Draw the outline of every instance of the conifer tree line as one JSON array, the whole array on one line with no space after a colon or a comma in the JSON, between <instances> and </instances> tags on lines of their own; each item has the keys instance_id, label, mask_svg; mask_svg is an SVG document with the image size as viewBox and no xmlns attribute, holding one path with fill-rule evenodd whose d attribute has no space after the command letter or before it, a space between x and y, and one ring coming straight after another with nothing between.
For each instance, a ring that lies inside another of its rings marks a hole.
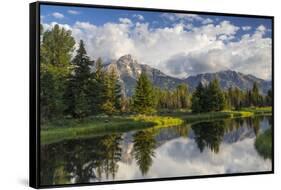
<instances>
[{"instance_id":1,"label":"conifer tree line","mask_svg":"<svg viewBox=\"0 0 281 190\"><path fill-rule=\"evenodd\" d=\"M253 88L245 92L237 88L230 88L226 91L222 90L216 78L207 85L199 84L194 92L190 93L186 84L179 84L174 90L160 89L154 86L148 77L144 72L140 74L135 87L133 97L126 97L122 92L121 85L118 79L117 72L113 67L105 71L101 57L92 62L86 52L84 41L80 40L77 48L75 50L75 41L70 31L63 28L58 25L54 25L51 29L45 31L41 25L40 64L40 103L41 121L64 117L81 118L92 115L105 114L110 115L122 113L130 113L151 114L160 110L189 109L196 113L204 112L217 111L225 109L239 109L243 107L271 105L272 97L272 93L270 89L265 97L259 93L258 84L254 83Z\"/></svg>"},{"instance_id":2,"label":"conifer tree line","mask_svg":"<svg viewBox=\"0 0 281 190\"><path fill-rule=\"evenodd\" d=\"M191 106L192 111L197 113L200 112L220 111L224 109L225 105L225 97L223 91L220 89L219 82L217 79L212 80L209 85L205 86L201 83L200 82L192 96L192 108Z\"/></svg>"},{"instance_id":3,"label":"conifer tree line","mask_svg":"<svg viewBox=\"0 0 281 190\"><path fill-rule=\"evenodd\" d=\"M220 111L224 109L228 109L239 110L244 107L251 107L272 106L272 91L269 89L266 96L261 95L259 92L258 84L254 81L252 89L245 91L241 90L235 86L235 88L231 87L226 91L222 91L219 85L219 81L215 78L210 84L204 86L202 83L199 83L195 91L192 96L192 104L191 108L193 112L197 113L204 112L216 111Z\"/></svg>"},{"instance_id":4,"label":"conifer tree line","mask_svg":"<svg viewBox=\"0 0 281 190\"><path fill-rule=\"evenodd\" d=\"M155 93L156 93L157 101L157 108L160 109L183 109L190 108L191 102L191 95L188 90L188 86L185 84L180 84L174 89L176 90L163 90L156 88Z\"/></svg>"}]
</instances>

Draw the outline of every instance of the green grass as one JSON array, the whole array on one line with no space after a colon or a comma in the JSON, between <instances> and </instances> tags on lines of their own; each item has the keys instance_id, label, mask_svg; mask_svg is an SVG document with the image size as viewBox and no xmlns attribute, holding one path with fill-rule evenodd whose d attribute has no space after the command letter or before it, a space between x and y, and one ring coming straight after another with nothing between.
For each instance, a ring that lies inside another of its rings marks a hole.
<instances>
[{"instance_id":1,"label":"green grass","mask_svg":"<svg viewBox=\"0 0 281 190\"><path fill-rule=\"evenodd\" d=\"M150 123L150 122L154 123L154 125L153 127L161 128L166 127L182 125L184 122L184 120L180 118L173 117L167 116L150 116L138 115L140 116L136 116L133 118L137 121L142 121Z\"/></svg>"},{"instance_id":2,"label":"green grass","mask_svg":"<svg viewBox=\"0 0 281 190\"><path fill-rule=\"evenodd\" d=\"M50 122L42 126L41 133L41 140L42 144L48 144L56 142L67 139L75 139L85 137L89 137L94 135L98 135L110 133L124 132L126 131L146 128L151 127L156 124L154 123L140 120L136 121L135 119L131 118L124 118L120 117L106 118L93 117L81 120L75 119L67 119L60 121L56 121Z\"/></svg>"},{"instance_id":3,"label":"green grass","mask_svg":"<svg viewBox=\"0 0 281 190\"><path fill-rule=\"evenodd\" d=\"M256 107L242 108L242 111L245 111L252 112L256 115L263 115L272 114L272 107L270 106L268 107Z\"/></svg>"},{"instance_id":4,"label":"green grass","mask_svg":"<svg viewBox=\"0 0 281 190\"><path fill-rule=\"evenodd\" d=\"M245 117L249 117L255 115L251 112L241 111L223 111L219 112L212 112L208 113L192 114L187 115L182 118L184 119L189 123L199 122L209 120L219 119L230 118Z\"/></svg>"},{"instance_id":5,"label":"green grass","mask_svg":"<svg viewBox=\"0 0 281 190\"><path fill-rule=\"evenodd\" d=\"M268 129L263 133L259 135L256 139L255 144L256 149L260 155L266 159L267 158L272 158L272 129Z\"/></svg>"},{"instance_id":6,"label":"green grass","mask_svg":"<svg viewBox=\"0 0 281 190\"><path fill-rule=\"evenodd\" d=\"M178 118L167 117L155 116L147 116L137 115L139 116L115 117L93 117L81 120L75 119L68 119L57 121L50 122L42 126L41 133L41 140L42 144L48 144L68 139L86 138L98 135L125 132L132 130L137 130L152 127L165 127L179 125L183 124L184 121Z\"/></svg>"},{"instance_id":7,"label":"green grass","mask_svg":"<svg viewBox=\"0 0 281 190\"><path fill-rule=\"evenodd\" d=\"M159 113L163 116L179 117L189 123L192 123L206 121L220 119L229 118L233 118L250 117L258 115L271 115L272 113L272 108L270 107L253 107L249 108L242 108L244 109L238 111L232 110L226 110L218 112L198 113L191 113L190 111L186 111L178 110L169 112L165 111L161 113Z\"/></svg>"},{"instance_id":8,"label":"green grass","mask_svg":"<svg viewBox=\"0 0 281 190\"><path fill-rule=\"evenodd\" d=\"M222 119L227 118L250 117L255 115L266 114L271 114L271 108L267 107L265 108L250 108L244 109L240 111L233 111L227 110L219 112L214 112L195 114L190 112L190 110L179 110L168 112L163 112L158 116L130 115L108 117L106 116L99 116L91 117L84 119L66 119L58 120L46 123L41 125L41 144L48 144L68 139L88 138L94 136L106 134L118 133L125 132L132 130L138 130L146 128L161 128L166 127L177 126L181 125L186 122L190 124L205 121Z\"/></svg>"}]
</instances>

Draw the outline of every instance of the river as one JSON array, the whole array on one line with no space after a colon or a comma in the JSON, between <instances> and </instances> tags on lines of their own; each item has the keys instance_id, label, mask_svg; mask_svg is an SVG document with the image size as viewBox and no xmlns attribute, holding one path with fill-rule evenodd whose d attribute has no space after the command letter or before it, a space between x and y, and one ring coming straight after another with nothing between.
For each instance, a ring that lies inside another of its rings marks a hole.
<instances>
[{"instance_id":1,"label":"river","mask_svg":"<svg viewBox=\"0 0 281 190\"><path fill-rule=\"evenodd\" d=\"M235 173L269 171L272 169L272 163L270 158L265 158L262 154L257 152L255 145L256 137L271 127L271 117L261 117L233 119L229 119L207 122L202 122L191 125L177 126L159 129L149 129L92 137L87 139L71 140L67 140L52 144L41 146L41 170L40 177L41 185L52 185L119 180L134 180L139 179L205 175Z\"/></svg>"}]
</instances>

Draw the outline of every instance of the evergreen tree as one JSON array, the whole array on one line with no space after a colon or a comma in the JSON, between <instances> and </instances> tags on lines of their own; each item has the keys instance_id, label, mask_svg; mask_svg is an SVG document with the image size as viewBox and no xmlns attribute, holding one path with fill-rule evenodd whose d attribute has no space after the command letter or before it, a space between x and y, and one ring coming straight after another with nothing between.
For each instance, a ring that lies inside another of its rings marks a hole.
<instances>
[{"instance_id":1,"label":"evergreen tree","mask_svg":"<svg viewBox=\"0 0 281 190\"><path fill-rule=\"evenodd\" d=\"M228 88L227 95L227 100L228 106L231 110L232 108L233 104L234 106L234 100L235 102L234 97L235 99L234 95L234 91L232 86Z\"/></svg>"},{"instance_id":2,"label":"evergreen tree","mask_svg":"<svg viewBox=\"0 0 281 190\"><path fill-rule=\"evenodd\" d=\"M247 90L245 96L245 101L244 106L249 107L253 105L252 102L253 102L252 99L252 91L251 90Z\"/></svg>"},{"instance_id":3,"label":"evergreen tree","mask_svg":"<svg viewBox=\"0 0 281 190\"><path fill-rule=\"evenodd\" d=\"M272 90L268 90L267 94L265 98L266 105L268 106L272 106Z\"/></svg>"},{"instance_id":4,"label":"evergreen tree","mask_svg":"<svg viewBox=\"0 0 281 190\"><path fill-rule=\"evenodd\" d=\"M72 62L73 64L73 71L70 76L69 78L70 78L68 83L64 98L67 107L65 111L66 113L71 115L74 117L83 117L88 115L90 111L90 109L88 99L88 90L91 78L90 64L90 60L86 52L84 42L81 40L79 44L79 47L74 58Z\"/></svg>"},{"instance_id":5,"label":"evergreen tree","mask_svg":"<svg viewBox=\"0 0 281 190\"><path fill-rule=\"evenodd\" d=\"M110 68L110 70L106 74L104 78L104 102L102 106L103 111L109 115L111 115L119 110L120 110L121 89L121 87L118 83L118 77L115 69L114 68Z\"/></svg>"},{"instance_id":6,"label":"evergreen tree","mask_svg":"<svg viewBox=\"0 0 281 190\"><path fill-rule=\"evenodd\" d=\"M242 94L240 90L236 87L235 88L233 92L233 105L235 109L235 110L239 110L241 107L242 98Z\"/></svg>"},{"instance_id":7,"label":"evergreen tree","mask_svg":"<svg viewBox=\"0 0 281 190\"><path fill-rule=\"evenodd\" d=\"M225 101L224 94L220 88L219 82L218 79L215 78L214 80L210 82L207 89L208 99L208 106L206 106L206 111L220 111L224 109L225 105Z\"/></svg>"},{"instance_id":8,"label":"evergreen tree","mask_svg":"<svg viewBox=\"0 0 281 190\"><path fill-rule=\"evenodd\" d=\"M115 109L119 112L123 111L121 110L122 108L122 102L124 101L125 97L126 96L122 94L121 86L118 80L116 79L117 81L115 85L114 94L114 103Z\"/></svg>"},{"instance_id":9,"label":"evergreen tree","mask_svg":"<svg viewBox=\"0 0 281 190\"><path fill-rule=\"evenodd\" d=\"M102 112L102 107L105 101L105 91L104 93L105 86L105 82L106 74L104 70L102 64L103 66L102 60L103 59L99 58L95 61L95 71L92 76L92 80L90 81L89 94L90 110L92 114L97 114Z\"/></svg>"},{"instance_id":10,"label":"evergreen tree","mask_svg":"<svg viewBox=\"0 0 281 190\"><path fill-rule=\"evenodd\" d=\"M192 104L191 106L192 112L197 113L204 112L205 104L206 103L205 98L206 97L205 92L206 90L204 88L202 83L200 82L196 88L196 89L192 96Z\"/></svg>"},{"instance_id":11,"label":"evergreen tree","mask_svg":"<svg viewBox=\"0 0 281 190\"><path fill-rule=\"evenodd\" d=\"M66 106L65 107L64 114L69 115L72 117L74 116L75 118L76 114L76 106L77 102L75 101L78 101L77 96L77 84L74 77L70 76L67 82L66 89L63 96L63 99Z\"/></svg>"},{"instance_id":12,"label":"evergreen tree","mask_svg":"<svg viewBox=\"0 0 281 190\"><path fill-rule=\"evenodd\" d=\"M259 106L261 101L259 100L261 99L259 94L259 90L258 86L256 82L254 82L252 90L252 104L255 106Z\"/></svg>"},{"instance_id":13,"label":"evergreen tree","mask_svg":"<svg viewBox=\"0 0 281 190\"><path fill-rule=\"evenodd\" d=\"M225 108L225 97L224 93L220 88L220 87L219 83L217 79L212 80L209 85L205 87L200 82L193 94L192 99L192 112L198 113L203 112L220 111Z\"/></svg>"},{"instance_id":14,"label":"evergreen tree","mask_svg":"<svg viewBox=\"0 0 281 190\"><path fill-rule=\"evenodd\" d=\"M175 108L187 108L189 104L188 90L188 86L185 84L181 84L177 86L175 93L177 98L176 97L177 101L177 107Z\"/></svg>"},{"instance_id":15,"label":"evergreen tree","mask_svg":"<svg viewBox=\"0 0 281 190\"><path fill-rule=\"evenodd\" d=\"M155 106L155 100L154 96L153 87L150 81L147 76L144 72L142 72L138 79L133 97L133 108L135 112L143 114L149 114L153 112L154 112Z\"/></svg>"}]
</instances>

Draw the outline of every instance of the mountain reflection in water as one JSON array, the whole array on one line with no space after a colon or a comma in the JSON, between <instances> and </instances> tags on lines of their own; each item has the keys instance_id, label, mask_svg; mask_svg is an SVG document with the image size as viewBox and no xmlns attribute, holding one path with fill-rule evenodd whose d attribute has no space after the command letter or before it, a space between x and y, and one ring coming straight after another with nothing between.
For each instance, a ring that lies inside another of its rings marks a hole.
<instances>
[{"instance_id":1,"label":"mountain reflection in water","mask_svg":"<svg viewBox=\"0 0 281 190\"><path fill-rule=\"evenodd\" d=\"M48 145L42 145L41 150L41 172L40 177L42 185L81 183L114 180L130 180L148 178L156 178L186 176L250 172L271 171L271 159L265 159L257 153L254 144L257 135L270 128L271 124L271 117L253 117L255 118L231 119L208 122L203 122L191 125L181 126L159 129L149 129L132 132L99 136L88 139L72 140L68 140Z\"/></svg>"}]
</instances>

